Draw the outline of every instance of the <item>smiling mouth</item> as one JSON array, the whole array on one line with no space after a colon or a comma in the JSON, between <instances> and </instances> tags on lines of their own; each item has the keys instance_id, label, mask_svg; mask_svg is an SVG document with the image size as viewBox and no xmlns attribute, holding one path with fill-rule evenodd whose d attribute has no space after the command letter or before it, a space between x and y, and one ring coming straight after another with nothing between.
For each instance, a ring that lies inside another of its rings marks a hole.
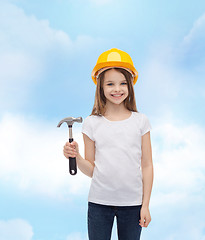
<instances>
[{"instance_id":1,"label":"smiling mouth","mask_svg":"<svg viewBox=\"0 0 205 240\"><path fill-rule=\"evenodd\" d=\"M117 98L121 98L119 97L123 96L123 94L119 95L113 95L111 94L112 97Z\"/></svg>"}]
</instances>

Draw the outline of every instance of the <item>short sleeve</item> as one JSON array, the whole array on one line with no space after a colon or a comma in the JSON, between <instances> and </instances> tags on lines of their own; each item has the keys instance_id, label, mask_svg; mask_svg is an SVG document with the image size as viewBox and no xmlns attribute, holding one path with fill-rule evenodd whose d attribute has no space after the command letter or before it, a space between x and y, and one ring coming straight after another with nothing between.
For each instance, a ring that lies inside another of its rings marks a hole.
<instances>
[{"instance_id":1,"label":"short sleeve","mask_svg":"<svg viewBox=\"0 0 205 240\"><path fill-rule=\"evenodd\" d=\"M90 116L88 116L88 117L84 119L82 127L82 131L81 132L85 134L93 141L94 141L92 127L92 123L91 119L92 120Z\"/></svg>"},{"instance_id":2,"label":"short sleeve","mask_svg":"<svg viewBox=\"0 0 205 240\"><path fill-rule=\"evenodd\" d=\"M152 129L152 127L149 120L145 114L142 114L141 130L141 134L142 136L148 132Z\"/></svg>"}]
</instances>

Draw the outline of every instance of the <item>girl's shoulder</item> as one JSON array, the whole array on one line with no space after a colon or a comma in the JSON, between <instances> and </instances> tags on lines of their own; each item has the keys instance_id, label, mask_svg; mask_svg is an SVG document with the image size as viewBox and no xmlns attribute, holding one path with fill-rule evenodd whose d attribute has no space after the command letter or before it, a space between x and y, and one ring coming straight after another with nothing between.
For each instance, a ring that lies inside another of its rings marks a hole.
<instances>
[{"instance_id":1,"label":"girl's shoulder","mask_svg":"<svg viewBox=\"0 0 205 240\"><path fill-rule=\"evenodd\" d=\"M145 114L141 112L137 112L133 111L134 116L141 119L145 116L147 116Z\"/></svg>"},{"instance_id":2,"label":"girl's shoulder","mask_svg":"<svg viewBox=\"0 0 205 240\"><path fill-rule=\"evenodd\" d=\"M98 121L96 120L102 119L102 116L100 115L91 115L87 116L85 119L84 117L84 121L89 122Z\"/></svg>"},{"instance_id":3,"label":"girl's shoulder","mask_svg":"<svg viewBox=\"0 0 205 240\"><path fill-rule=\"evenodd\" d=\"M101 118L103 116L101 115L90 115L85 118L96 119L94 118L98 119L96 118Z\"/></svg>"},{"instance_id":4,"label":"girl's shoulder","mask_svg":"<svg viewBox=\"0 0 205 240\"><path fill-rule=\"evenodd\" d=\"M132 113L138 117L145 118L147 117L147 115L141 112L134 112Z\"/></svg>"},{"instance_id":5,"label":"girl's shoulder","mask_svg":"<svg viewBox=\"0 0 205 240\"><path fill-rule=\"evenodd\" d=\"M138 120L138 123L139 121L141 125L143 125L147 123L148 122L149 123L150 122L148 117L145 113L137 112L133 112L136 120Z\"/></svg>"}]
</instances>

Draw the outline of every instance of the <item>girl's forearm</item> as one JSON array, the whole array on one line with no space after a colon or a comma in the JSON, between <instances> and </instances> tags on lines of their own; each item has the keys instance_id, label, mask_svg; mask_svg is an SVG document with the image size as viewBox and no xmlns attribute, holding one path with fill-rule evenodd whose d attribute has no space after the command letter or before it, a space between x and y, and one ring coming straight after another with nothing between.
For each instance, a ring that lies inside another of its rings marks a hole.
<instances>
[{"instance_id":1,"label":"girl's forearm","mask_svg":"<svg viewBox=\"0 0 205 240\"><path fill-rule=\"evenodd\" d=\"M92 163L87 160L83 158L82 157L79 153L76 158L78 168L82 171L81 172L88 176L92 178L93 175L94 165L90 164Z\"/></svg>"},{"instance_id":2,"label":"girl's forearm","mask_svg":"<svg viewBox=\"0 0 205 240\"><path fill-rule=\"evenodd\" d=\"M153 174L154 176L153 169L153 165L151 164L147 166L142 168L142 172L143 188L143 196L142 205L148 207L149 207L149 203L152 189L153 181Z\"/></svg>"}]
</instances>

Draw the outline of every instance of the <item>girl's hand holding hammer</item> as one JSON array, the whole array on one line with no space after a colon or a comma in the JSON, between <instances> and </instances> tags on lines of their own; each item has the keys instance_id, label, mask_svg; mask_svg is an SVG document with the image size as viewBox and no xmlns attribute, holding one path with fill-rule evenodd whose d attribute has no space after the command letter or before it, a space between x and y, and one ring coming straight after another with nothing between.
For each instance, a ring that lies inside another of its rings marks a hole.
<instances>
[{"instance_id":1,"label":"girl's hand holding hammer","mask_svg":"<svg viewBox=\"0 0 205 240\"><path fill-rule=\"evenodd\" d=\"M67 158L72 157L72 158L77 157L78 153L79 155L79 150L78 143L75 141L71 142L70 144L70 142L66 142L66 144L64 146L63 152L65 157Z\"/></svg>"}]
</instances>

